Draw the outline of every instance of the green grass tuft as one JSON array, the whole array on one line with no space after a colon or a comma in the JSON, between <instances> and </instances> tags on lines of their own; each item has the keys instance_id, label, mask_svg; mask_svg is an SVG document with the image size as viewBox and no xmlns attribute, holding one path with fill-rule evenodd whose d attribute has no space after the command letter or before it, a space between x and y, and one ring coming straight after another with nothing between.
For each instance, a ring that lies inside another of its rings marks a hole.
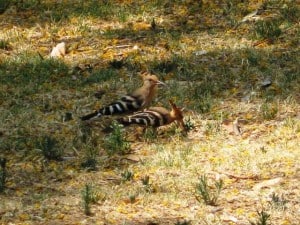
<instances>
[{"instance_id":1,"label":"green grass tuft","mask_svg":"<svg viewBox=\"0 0 300 225\"><path fill-rule=\"evenodd\" d=\"M125 138L123 134L122 129L123 126L115 122L112 125L112 129L113 129L112 133L107 136L104 140L104 148L108 154L109 155L111 156L115 154L125 154L129 152L130 151L130 147L129 143Z\"/></svg>"},{"instance_id":2,"label":"green grass tuft","mask_svg":"<svg viewBox=\"0 0 300 225\"><path fill-rule=\"evenodd\" d=\"M10 45L9 41L2 39L0 39L0 49L7 50L9 50L10 49Z\"/></svg>"},{"instance_id":3,"label":"green grass tuft","mask_svg":"<svg viewBox=\"0 0 300 225\"><path fill-rule=\"evenodd\" d=\"M202 175L199 179L199 183L196 186L196 198L200 203L202 199L204 203L208 205L216 206L217 205L217 201L219 197L221 191L223 187L223 180L221 180L215 181L214 186L215 184L215 190L214 190L211 188L207 178L206 175Z\"/></svg>"},{"instance_id":4,"label":"green grass tuft","mask_svg":"<svg viewBox=\"0 0 300 225\"><path fill-rule=\"evenodd\" d=\"M88 169L88 171L95 171L97 168L97 162L98 164L97 158L98 154L98 150L95 145L94 147L92 144L88 143L88 144L82 146L82 147L85 152L85 156L83 162L81 164L82 167Z\"/></svg>"},{"instance_id":5,"label":"green grass tuft","mask_svg":"<svg viewBox=\"0 0 300 225\"><path fill-rule=\"evenodd\" d=\"M287 208L286 204L288 203L288 200L287 200L282 196L277 195L279 194L273 193L272 192L270 204L273 208L281 210L285 210Z\"/></svg>"},{"instance_id":6,"label":"green grass tuft","mask_svg":"<svg viewBox=\"0 0 300 225\"><path fill-rule=\"evenodd\" d=\"M281 20L263 20L257 22L254 27L256 37L260 39L269 39L274 41L275 40L282 34L282 30L281 30L280 26L282 22Z\"/></svg>"},{"instance_id":7,"label":"green grass tuft","mask_svg":"<svg viewBox=\"0 0 300 225\"><path fill-rule=\"evenodd\" d=\"M134 173L128 170L125 170L125 171L121 173L122 181L125 181L123 182L128 181L129 181L133 180L134 174Z\"/></svg>"},{"instance_id":8,"label":"green grass tuft","mask_svg":"<svg viewBox=\"0 0 300 225\"><path fill-rule=\"evenodd\" d=\"M155 192L155 188L153 186L150 182L150 176L147 175L143 177L142 176L141 180L143 187L146 192L147 193L151 193Z\"/></svg>"},{"instance_id":9,"label":"green grass tuft","mask_svg":"<svg viewBox=\"0 0 300 225\"><path fill-rule=\"evenodd\" d=\"M7 176L6 165L7 161L6 158L0 158L0 193L4 191L6 183Z\"/></svg>"},{"instance_id":10,"label":"green grass tuft","mask_svg":"<svg viewBox=\"0 0 300 225\"><path fill-rule=\"evenodd\" d=\"M82 196L84 211L85 215L89 216L92 215L91 208L91 204L96 204L99 199L97 194L93 189L93 188L90 184L86 184L83 190L82 191Z\"/></svg>"},{"instance_id":11,"label":"green grass tuft","mask_svg":"<svg viewBox=\"0 0 300 225\"><path fill-rule=\"evenodd\" d=\"M41 137L37 140L36 147L39 151L40 150L44 157L49 160L61 160L63 155L63 149L59 146L59 142L54 138L50 136L46 135L42 137Z\"/></svg>"},{"instance_id":12,"label":"green grass tuft","mask_svg":"<svg viewBox=\"0 0 300 225\"><path fill-rule=\"evenodd\" d=\"M266 213L263 209L262 211L257 211L257 215L258 217L257 221L253 222L250 222L251 225L267 225L269 224L268 221L270 217L270 214Z\"/></svg>"},{"instance_id":13,"label":"green grass tuft","mask_svg":"<svg viewBox=\"0 0 300 225\"><path fill-rule=\"evenodd\" d=\"M266 102L261 105L261 112L263 119L267 120L271 120L276 118L278 111L278 107L277 103L268 103Z\"/></svg>"},{"instance_id":14,"label":"green grass tuft","mask_svg":"<svg viewBox=\"0 0 300 225\"><path fill-rule=\"evenodd\" d=\"M191 225L192 223L193 222L186 220L182 220L184 221L178 221L174 224L177 225Z\"/></svg>"}]
</instances>

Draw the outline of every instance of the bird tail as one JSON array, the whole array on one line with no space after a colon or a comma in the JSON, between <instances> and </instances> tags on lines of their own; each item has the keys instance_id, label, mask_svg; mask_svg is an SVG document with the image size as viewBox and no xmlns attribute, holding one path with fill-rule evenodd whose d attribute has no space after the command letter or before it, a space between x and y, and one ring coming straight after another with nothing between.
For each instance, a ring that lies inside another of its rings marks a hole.
<instances>
[{"instance_id":1,"label":"bird tail","mask_svg":"<svg viewBox=\"0 0 300 225\"><path fill-rule=\"evenodd\" d=\"M124 95L119 101L114 102L109 105L105 107L101 108L93 113L87 115L80 118L84 121L84 120L88 120L94 117L100 117L103 115L108 115L123 114L136 111L142 107L142 101L136 97L128 95Z\"/></svg>"},{"instance_id":2,"label":"bird tail","mask_svg":"<svg viewBox=\"0 0 300 225\"><path fill-rule=\"evenodd\" d=\"M94 112L84 116L80 117L82 121L90 120L91 119L95 117L99 117L101 114L98 113L100 112L96 111Z\"/></svg>"}]
</instances>

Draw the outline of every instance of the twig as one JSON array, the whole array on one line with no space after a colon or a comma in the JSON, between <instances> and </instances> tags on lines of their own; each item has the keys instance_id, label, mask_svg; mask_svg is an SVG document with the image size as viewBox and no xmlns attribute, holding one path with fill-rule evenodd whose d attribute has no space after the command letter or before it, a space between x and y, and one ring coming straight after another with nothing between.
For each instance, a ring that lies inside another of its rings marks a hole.
<instances>
[{"instance_id":1,"label":"twig","mask_svg":"<svg viewBox=\"0 0 300 225\"><path fill-rule=\"evenodd\" d=\"M133 45L124 44L124 45L110 46L106 48L105 49L105 50L109 49L118 48L125 48L130 47Z\"/></svg>"},{"instance_id":2,"label":"twig","mask_svg":"<svg viewBox=\"0 0 300 225\"><path fill-rule=\"evenodd\" d=\"M258 175L242 176L235 175L227 172L222 172L216 171L216 173L223 174L229 177L229 178L233 178L238 180L241 179L252 179L257 180L259 178Z\"/></svg>"}]
</instances>

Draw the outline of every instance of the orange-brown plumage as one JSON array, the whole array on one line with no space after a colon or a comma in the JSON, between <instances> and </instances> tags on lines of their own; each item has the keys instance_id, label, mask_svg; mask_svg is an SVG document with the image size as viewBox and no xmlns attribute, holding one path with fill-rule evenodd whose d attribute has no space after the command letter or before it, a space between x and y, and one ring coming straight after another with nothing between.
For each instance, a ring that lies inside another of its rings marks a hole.
<instances>
[{"instance_id":1,"label":"orange-brown plumage","mask_svg":"<svg viewBox=\"0 0 300 225\"><path fill-rule=\"evenodd\" d=\"M178 122L179 126L184 130L185 130L185 126L183 120L183 116L182 109L177 107L172 101L169 101L172 108L173 109L169 110L163 107L152 107L146 110L139 112L136 113L130 116L124 117L118 120L118 122L126 126L133 124L136 124L144 126L157 127L164 126L173 123L174 121Z\"/></svg>"},{"instance_id":2,"label":"orange-brown plumage","mask_svg":"<svg viewBox=\"0 0 300 225\"><path fill-rule=\"evenodd\" d=\"M131 93L123 96L118 100L113 102L110 104L92 113L85 116L81 117L82 120L88 120L92 118L100 117L104 115L124 114L138 111L149 107L155 96L157 92L157 85L164 84L161 80L160 82L156 75L146 74L142 74L143 81L143 85Z\"/></svg>"}]
</instances>

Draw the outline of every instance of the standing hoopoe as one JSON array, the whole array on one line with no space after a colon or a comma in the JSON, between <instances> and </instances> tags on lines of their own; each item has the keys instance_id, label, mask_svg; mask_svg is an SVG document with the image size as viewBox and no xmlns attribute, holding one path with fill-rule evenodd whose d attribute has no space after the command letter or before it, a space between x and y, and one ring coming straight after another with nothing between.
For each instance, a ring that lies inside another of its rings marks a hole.
<instances>
[{"instance_id":1,"label":"standing hoopoe","mask_svg":"<svg viewBox=\"0 0 300 225\"><path fill-rule=\"evenodd\" d=\"M175 121L177 121L178 122L180 127L185 131L185 125L183 121L183 116L182 109L177 107L171 100L169 102L172 108L171 111L167 110L166 108L160 107L152 107L146 110L139 112L127 117L125 117L118 119L118 122L123 125L126 126L133 124L136 124L144 126L150 126L155 128L166 125L170 124Z\"/></svg>"},{"instance_id":2,"label":"standing hoopoe","mask_svg":"<svg viewBox=\"0 0 300 225\"><path fill-rule=\"evenodd\" d=\"M82 120L88 120L95 117L101 117L102 115L106 115L121 114L133 112L149 107L149 106L155 95L157 91L157 85L161 84L165 85L164 83L158 80L157 76L153 75L147 74L146 75L142 74L143 84L140 88L136 89L133 93L125 95L118 100L90 114L81 117Z\"/></svg>"}]
</instances>

